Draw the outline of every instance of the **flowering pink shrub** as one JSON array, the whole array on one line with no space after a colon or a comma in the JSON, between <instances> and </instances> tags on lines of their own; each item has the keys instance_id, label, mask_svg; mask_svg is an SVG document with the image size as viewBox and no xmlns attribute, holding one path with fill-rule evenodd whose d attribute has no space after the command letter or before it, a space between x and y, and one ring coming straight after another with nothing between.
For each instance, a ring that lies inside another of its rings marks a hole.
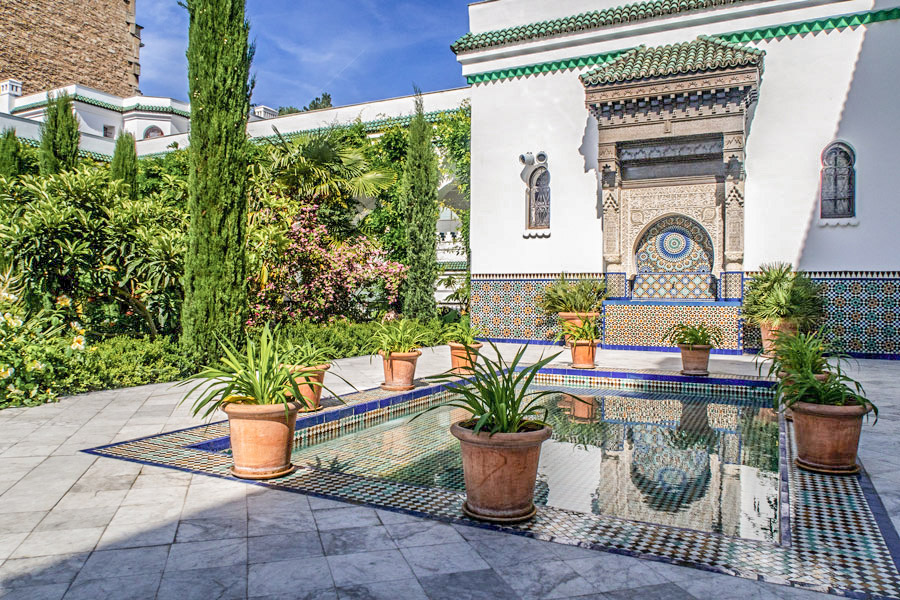
<instances>
[{"instance_id":1,"label":"flowering pink shrub","mask_svg":"<svg viewBox=\"0 0 900 600\"><path fill-rule=\"evenodd\" d=\"M264 268L261 273L250 278L251 292L251 307L248 325L252 326L270 321L278 322L297 319L308 319L314 321L328 321L340 318L363 318L378 310L384 310L397 302L406 267L400 263L388 260L384 251L370 239L362 238L337 243L331 239L325 226L318 221L316 204L300 208L287 234L289 243L285 252L275 258L264 261Z\"/></svg>"}]
</instances>

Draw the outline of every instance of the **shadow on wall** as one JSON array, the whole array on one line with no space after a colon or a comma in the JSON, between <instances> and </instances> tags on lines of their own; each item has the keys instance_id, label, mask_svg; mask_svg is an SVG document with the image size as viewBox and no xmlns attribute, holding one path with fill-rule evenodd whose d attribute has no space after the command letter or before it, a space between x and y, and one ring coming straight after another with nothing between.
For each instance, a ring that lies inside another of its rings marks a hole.
<instances>
[{"instance_id":1,"label":"shadow on wall","mask_svg":"<svg viewBox=\"0 0 900 600\"><path fill-rule=\"evenodd\" d=\"M602 217L603 210L602 205L602 191L600 187L597 171L598 149L599 138L598 125L596 118L588 112L581 146L579 148L579 153L583 158L583 165L584 173L588 173L593 171L596 184L596 214L598 219Z\"/></svg>"}]
</instances>

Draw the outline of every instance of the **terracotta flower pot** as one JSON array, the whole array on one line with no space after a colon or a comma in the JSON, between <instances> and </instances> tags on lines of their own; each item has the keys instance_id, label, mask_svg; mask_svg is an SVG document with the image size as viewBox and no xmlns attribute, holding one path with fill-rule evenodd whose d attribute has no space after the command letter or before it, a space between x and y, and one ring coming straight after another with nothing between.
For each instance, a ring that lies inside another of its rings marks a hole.
<instances>
[{"instance_id":1,"label":"terracotta flower pot","mask_svg":"<svg viewBox=\"0 0 900 600\"><path fill-rule=\"evenodd\" d=\"M295 469L291 463L291 456L296 418L300 404L291 401L286 419L284 404L258 405L231 403L225 405L222 410L228 415L232 456L234 464L231 471L234 476L247 479L268 479L282 476L290 473Z\"/></svg>"},{"instance_id":2,"label":"terracotta flower pot","mask_svg":"<svg viewBox=\"0 0 900 600\"><path fill-rule=\"evenodd\" d=\"M571 420L576 422L589 423L596 422L597 401L595 397L591 396L577 396L577 399L571 399Z\"/></svg>"},{"instance_id":3,"label":"terracotta flower pot","mask_svg":"<svg viewBox=\"0 0 900 600\"><path fill-rule=\"evenodd\" d=\"M764 321L760 323L760 329L762 344L762 353L764 357L770 357L774 355L775 346L775 342L778 336L779 332L784 332L789 334L796 335L798 331L797 325L786 321L776 326Z\"/></svg>"},{"instance_id":4,"label":"terracotta flower pot","mask_svg":"<svg viewBox=\"0 0 900 600\"><path fill-rule=\"evenodd\" d=\"M471 360L466 350L467 346L463 344L454 342L449 342L451 357L451 369L453 373L466 374L471 373L473 369L473 360ZM468 347L476 351L484 345L478 341L468 346ZM476 361L478 357L473 357Z\"/></svg>"},{"instance_id":5,"label":"terracotta flower pot","mask_svg":"<svg viewBox=\"0 0 900 600\"><path fill-rule=\"evenodd\" d=\"M537 471L542 443L551 436L552 430L548 426L538 430L518 433L498 433L491 435L485 432L476 433L458 423L451 425L451 432L460 442L467 498L462 510L469 516L483 520L506 523L517 522L529 519L536 511L533 500Z\"/></svg>"},{"instance_id":6,"label":"terracotta flower pot","mask_svg":"<svg viewBox=\"0 0 900 600\"><path fill-rule=\"evenodd\" d=\"M557 314L560 319L565 322L570 323L575 327L581 327L585 319L591 319L596 321L600 317L600 312L561 312ZM571 345L570 335L565 335L564 339L566 347L572 346Z\"/></svg>"},{"instance_id":7,"label":"terracotta flower pot","mask_svg":"<svg viewBox=\"0 0 900 600\"><path fill-rule=\"evenodd\" d=\"M421 354L421 350L415 350L411 352L397 353L390 353L386 355L379 350L379 354L383 357L383 364L385 377L385 381L381 386L382 389L392 391L404 391L414 389L413 383L417 360Z\"/></svg>"},{"instance_id":8,"label":"terracotta flower pot","mask_svg":"<svg viewBox=\"0 0 900 600\"><path fill-rule=\"evenodd\" d=\"M299 366L287 366L292 373L312 370L314 374L302 375L294 378L299 388L301 395L306 401L306 406L302 407L300 412L314 412L322 409L321 398L325 373L331 367L330 363L311 367ZM291 398L293 392L289 391L286 394Z\"/></svg>"},{"instance_id":9,"label":"terracotta flower pot","mask_svg":"<svg viewBox=\"0 0 900 600\"><path fill-rule=\"evenodd\" d=\"M685 375L693 375L704 376L709 375L708 366L712 345L686 344L678 344L681 353L682 363L683 367L681 373Z\"/></svg>"},{"instance_id":10,"label":"terracotta flower pot","mask_svg":"<svg viewBox=\"0 0 900 600\"><path fill-rule=\"evenodd\" d=\"M860 405L844 406L835 406L807 403L798 401L792 405L794 416L794 428L798 454L796 461L798 467L810 471L829 474L856 474L860 469L856 462L857 451L863 418L872 408Z\"/></svg>"},{"instance_id":11,"label":"terracotta flower pot","mask_svg":"<svg viewBox=\"0 0 900 600\"><path fill-rule=\"evenodd\" d=\"M591 369L595 367L596 340L589 341L587 340L576 340L571 342L572 362L571 367L581 369Z\"/></svg>"},{"instance_id":12,"label":"terracotta flower pot","mask_svg":"<svg viewBox=\"0 0 900 600\"><path fill-rule=\"evenodd\" d=\"M784 411L785 419L788 421L793 421L793 413L791 408L785 407ZM814 375L814 378L820 381L824 381L829 377L828 373L819 373ZM776 376L780 379L785 379L788 375L783 371L779 371Z\"/></svg>"}]
</instances>

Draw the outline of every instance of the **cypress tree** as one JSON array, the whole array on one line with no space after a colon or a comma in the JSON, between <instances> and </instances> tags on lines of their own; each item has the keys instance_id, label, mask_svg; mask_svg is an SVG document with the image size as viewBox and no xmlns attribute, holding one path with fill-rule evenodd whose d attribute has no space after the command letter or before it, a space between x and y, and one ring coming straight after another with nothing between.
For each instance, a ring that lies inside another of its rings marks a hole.
<instances>
[{"instance_id":1,"label":"cypress tree","mask_svg":"<svg viewBox=\"0 0 900 600\"><path fill-rule=\"evenodd\" d=\"M77 165L80 136L77 118L73 112L72 99L68 94L63 93L53 97L49 96L44 121L41 128L41 141L39 157L40 169L41 174L46 175L72 169Z\"/></svg>"},{"instance_id":2,"label":"cypress tree","mask_svg":"<svg viewBox=\"0 0 900 600\"><path fill-rule=\"evenodd\" d=\"M184 3L189 14L188 72L192 115L189 154L189 208L190 218L184 280L185 298L182 313L182 342L188 355L197 363L207 362L218 355L217 337L240 345L248 308L246 272L247 210L249 148L246 131L252 85L249 74L254 49L248 38L250 25L245 19L245 0L188 0Z\"/></svg>"},{"instance_id":3,"label":"cypress tree","mask_svg":"<svg viewBox=\"0 0 900 600\"><path fill-rule=\"evenodd\" d=\"M137 200L137 158L134 137L129 133L123 132L117 138L112 159L110 166L110 175L112 179L118 179L123 181L129 185L130 192L130 196L133 200Z\"/></svg>"},{"instance_id":4,"label":"cypress tree","mask_svg":"<svg viewBox=\"0 0 900 600\"><path fill-rule=\"evenodd\" d=\"M425 120L421 92L416 88L415 113L409 127L407 152L403 172L402 192L407 229L407 261L408 271L404 289L404 316L425 319L436 317L435 284L438 272L436 254L436 227L439 214L437 191L439 181L437 157L432 145L432 125Z\"/></svg>"},{"instance_id":5,"label":"cypress tree","mask_svg":"<svg viewBox=\"0 0 900 600\"><path fill-rule=\"evenodd\" d=\"M13 128L5 129L0 138L0 175L9 178L16 177L19 173L21 169L21 149Z\"/></svg>"}]
</instances>

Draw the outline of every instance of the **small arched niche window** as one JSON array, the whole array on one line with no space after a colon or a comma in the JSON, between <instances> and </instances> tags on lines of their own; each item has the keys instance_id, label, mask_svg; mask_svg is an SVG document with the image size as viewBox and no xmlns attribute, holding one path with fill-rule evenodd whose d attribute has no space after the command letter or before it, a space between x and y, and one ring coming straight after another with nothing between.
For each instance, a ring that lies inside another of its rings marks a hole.
<instances>
[{"instance_id":1,"label":"small arched niche window","mask_svg":"<svg viewBox=\"0 0 900 600\"><path fill-rule=\"evenodd\" d=\"M145 130L143 135L143 139L148 139L152 138L163 137L164 133L161 128L155 125L151 125Z\"/></svg>"},{"instance_id":2,"label":"small arched niche window","mask_svg":"<svg viewBox=\"0 0 900 600\"><path fill-rule=\"evenodd\" d=\"M822 155L820 218L824 219L851 218L855 217L855 154L849 146L841 142L833 142L825 150Z\"/></svg>"},{"instance_id":3,"label":"small arched niche window","mask_svg":"<svg viewBox=\"0 0 900 600\"><path fill-rule=\"evenodd\" d=\"M529 179L528 198L528 229L549 229L550 225L550 177L549 172L546 167L538 167L531 175Z\"/></svg>"}]
</instances>

